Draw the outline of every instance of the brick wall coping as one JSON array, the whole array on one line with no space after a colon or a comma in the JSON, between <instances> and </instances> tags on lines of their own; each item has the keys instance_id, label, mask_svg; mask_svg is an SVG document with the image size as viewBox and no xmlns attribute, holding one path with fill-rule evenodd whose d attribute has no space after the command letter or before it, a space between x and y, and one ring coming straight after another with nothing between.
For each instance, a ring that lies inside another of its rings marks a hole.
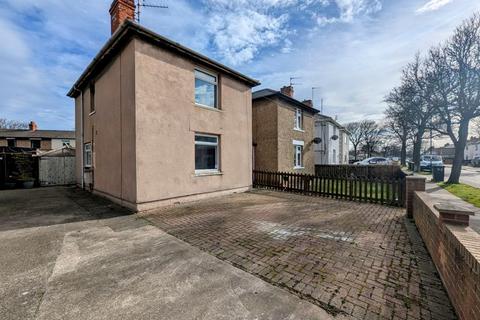
<instances>
[{"instance_id":1,"label":"brick wall coping","mask_svg":"<svg viewBox=\"0 0 480 320\"><path fill-rule=\"evenodd\" d=\"M406 179L411 180L426 180L426 177L417 175L413 176L406 176Z\"/></svg>"},{"instance_id":2,"label":"brick wall coping","mask_svg":"<svg viewBox=\"0 0 480 320\"><path fill-rule=\"evenodd\" d=\"M449 239L452 240L447 244L453 247L454 250L464 257L467 264L475 274L480 274L480 234L479 234L471 228L467 226L454 225L440 222L440 212L435 208L437 204L434 199L425 192L415 191L415 197L422 201L431 210L427 210L438 218L438 223L442 225L443 231L447 233Z\"/></svg>"},{"instance_id":3,"label":"brick wall coping","mask_svg":"<svg viewBox=\"0 0 480 320\"><path fill-rule=\"evenodd\" d=\"M474 215L475 213L471 210L463 206L449 202L440 202L434 204L434 208L441 213L457 214L462 215Z\"/></svg>"}]
</instances>

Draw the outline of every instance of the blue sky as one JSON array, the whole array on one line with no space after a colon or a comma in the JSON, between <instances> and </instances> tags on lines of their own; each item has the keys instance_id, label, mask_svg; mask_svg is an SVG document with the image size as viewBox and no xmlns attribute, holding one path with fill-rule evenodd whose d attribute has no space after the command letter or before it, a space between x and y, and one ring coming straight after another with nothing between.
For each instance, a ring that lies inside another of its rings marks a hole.
<instances>
[{"instance_id":1,"label":"blue sky","mask_svg":"<svg viewBox=\"0 0 480 320\"><path fill-rule=\"evenodd\" d=\"M382 100L386 93L398 83L402 66L411 60L416 51L423 51L447 38L461 21L480 9L480 0L242 0L235 1L223 0L150 0L150 3L168 4L169 9L145 9L141 23L155 31L260 80L263 86L277 89L288 83L291 76L300 77L295 88L295 97L299 99L311 98L311 87L321 87L315 91L314 104L319 107L320 98L324 98L324 114L338 117L340 122L364 119L380 119L385 107ZM109 14L110 0L0 0L0 84L0 117L26 121L35 120L42 129L74 129L74 112L73 101L64 95L110 35Z\"/></svg>"}]
</instances>

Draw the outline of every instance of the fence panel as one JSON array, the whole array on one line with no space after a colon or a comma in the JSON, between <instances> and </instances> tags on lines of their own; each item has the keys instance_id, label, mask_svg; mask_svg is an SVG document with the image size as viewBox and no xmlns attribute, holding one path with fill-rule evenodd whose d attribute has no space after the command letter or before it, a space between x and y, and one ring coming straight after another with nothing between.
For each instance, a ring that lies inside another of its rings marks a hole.
<instances>
[{"instance_id":1,"label":"fence panel","mask_svg":"<svg viewBox=\"0 0 480 320\"><path fill-rule=\"evenodd\" d=\"M323 196L338 199L343 199L353 201L367 202L395 206L404 206L405 196L405 178L381 177L370 177L366 176L362 177L354 176L347 177L343 176L324 176L295 173L261 171L255 170L253 173L253 186L257 188L263 188L275 190L292 192L315 196Z\"/></svg>"}]
</instances>

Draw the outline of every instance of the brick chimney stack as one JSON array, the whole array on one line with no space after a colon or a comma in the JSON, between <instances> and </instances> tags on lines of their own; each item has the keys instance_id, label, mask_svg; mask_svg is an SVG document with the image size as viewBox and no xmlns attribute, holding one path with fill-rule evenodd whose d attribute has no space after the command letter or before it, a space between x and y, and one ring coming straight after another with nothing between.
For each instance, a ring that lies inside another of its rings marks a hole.
<instances>
[{"instance_id":1,"label":"brick chimney stack","mask_svg":"<svg viewBox=\"0 0 480 320\"><path fill-rule=\"evenodd\" d=\"M32 131L36 131L38 128L37 124L33 121L32 120L29 124L29 130Z\"/></svg>"},{"instance_id":2,"label":"brick chimney stack","mask_svg":"<svg viewBox=\"0 0 480 320\"><path fill-rule=\"evenodd\" d=\"M294 89L293 86L289 85L291 86L283 86L280 90L281 93L288 96L293 98L294 93Z\"/></svg>"},{"instance_id":3,"label":"brick chimney stack","mask_svg":"<svg viewBox=\"0 0 480 320\"><path fill-rule=\"evenodd\" d=\"M309 100L304 100L302 103L310 107L311 108L313 108L313 104L312 100L308 99Z\"/></svg>"},{"instance_id":4,"label":"brick chimney stack","mask_svg":"<svg viewBox=\"0 0 480 320\"><path fill-rule=\"evenodd\" d=\"M111 16L111 33L113 34L122 24L126 20L134 20L135 16L135 5L134 0L114 0L112 3L109 11Z\"/></svg>"}]
</instances>

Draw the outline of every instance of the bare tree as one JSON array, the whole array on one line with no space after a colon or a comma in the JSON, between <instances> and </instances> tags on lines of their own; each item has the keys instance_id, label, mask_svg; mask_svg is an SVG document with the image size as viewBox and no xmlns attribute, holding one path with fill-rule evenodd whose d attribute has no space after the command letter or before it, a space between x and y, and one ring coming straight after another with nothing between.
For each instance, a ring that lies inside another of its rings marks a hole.
<instances>
[{"instance_id":1,"label":"bare tree","mask_svg":"<svg viewBox=\"0 0 480 320\"><path fill-rule=\"evenodd\" d=\"M363 137L363 149L366 153L368 157L371 157L373 152L379 147L382 141L382 136L384 132L385 132L383 128L378 125L375 121L371 120L363 120L360 124L360 130Z\"/></svg>"},{"instance_id":2,"label":"bare tree","mask_svg":"<svg viewBox=\"0 0 480 320\"><path fill-rule=\"evenodd\" d=\"M388 94L385 100L388 104L385 114L385 124L386 128L396 139L400 144L400 161L402 166L406 166L407 143L414 129L410 120L411 116L410 111L412 109L411 104L412 101L408 98L408 93L404 91L407 88L402 87L395 88Z\"/></svg>"},{"instance_id":3,"label":"bare tree","mask_svg":"<svg viewBox=\"0 0 480 320\"><path fill-rule=\"evenodd\" d=\"M361 132L360 123L361 122L350 122L345 126L349 133L349 139L353 147L354 159L356 162L358 159L358 153L359 147L363 141L363 136Z\"/></svg>"},{"instance_id":4,"label":"bare tree","mask_svg":"<svg viewBox=\"0 0 480 320\"><path fill-rule=\"evenodd\" d=\"M435 106L438 112L437 123L435 130L450 137L455 147L455 155L448 183L459 183L465 148L469 132L469 126L472 119L480 116L480 14L475 14L456 29L451 39L444 45L430 50L429 60L431 77L430 81L435 90L431 97L431 104Z\"/></svg>"},{"instance_id":5,"label":"bare tree","mask_svg":"<svg viewBox=\"0 0 480 320\"><path fill-rule=\"evenodd\" d=\"M28 127L28 123L14 120L9 120L5 118L0 118L0 129L27 129Z\"/></svg>"}]
</instances>

